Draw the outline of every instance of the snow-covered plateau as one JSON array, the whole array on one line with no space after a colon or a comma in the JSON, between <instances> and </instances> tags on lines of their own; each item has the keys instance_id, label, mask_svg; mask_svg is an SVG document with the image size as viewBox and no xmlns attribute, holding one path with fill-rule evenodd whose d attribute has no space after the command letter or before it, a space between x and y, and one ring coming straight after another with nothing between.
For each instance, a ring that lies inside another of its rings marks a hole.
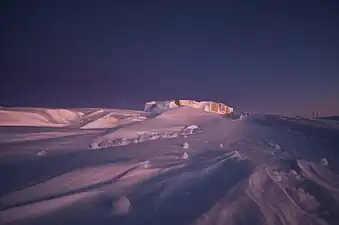
<instances>
[{"instance_id":1,"label":"snow-covered plateau","mask_svg":"<svg viewBox=\"0 0 339 225\"><path fill-rule=\"evenodd\" d=\"M92 109L2 108L0 114L0 224L21 225L102 224L123 224L192 225L227 224L274 225L339 224L339 120L321 118L286 117L271 115L223 116L188 107L174 108L156 115L141 111L110 109Z\"/></svg>"}]
</instances>

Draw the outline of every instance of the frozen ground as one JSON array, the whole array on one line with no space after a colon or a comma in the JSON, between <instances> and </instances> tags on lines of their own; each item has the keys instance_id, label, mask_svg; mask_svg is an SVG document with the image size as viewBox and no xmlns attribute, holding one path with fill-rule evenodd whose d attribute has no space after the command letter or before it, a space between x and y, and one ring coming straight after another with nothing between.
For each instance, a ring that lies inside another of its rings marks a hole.
<instances>
[{"instance_id":1,"label":"frozen ground","mask_svg":"<svg viewBox=\"0 0 339 225\"><path fill-rule=\"evenodd\" d=\"M138 111L103 109L62 109L0 108L0 224L84 224L179 224L254 224L296 224L339 224L339 125L337 120L322 118L295 118L261 115L228 118L185 107L171 110L157 116Z\"/></svg>"}]
</instances>

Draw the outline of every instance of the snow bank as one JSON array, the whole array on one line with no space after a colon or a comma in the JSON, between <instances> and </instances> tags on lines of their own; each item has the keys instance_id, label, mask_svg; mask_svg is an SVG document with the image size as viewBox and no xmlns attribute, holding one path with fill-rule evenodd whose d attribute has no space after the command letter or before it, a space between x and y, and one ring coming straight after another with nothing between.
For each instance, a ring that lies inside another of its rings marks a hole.
<instances>
[{"instance_id":1,"label":"snow bank","mask_svg":"<svg viewBox=\"0 0 339 225\"><path fill-rule=\"evenodd\" d=\"M45 117L38 114L34 112L26 112L16 111L4 110L0 110L0 125L3 126L52 126L51 124Z\"/></svg>"},{"instance_id":2,"label":"snow bank","mask_svg":"<svg viewBox=\"0 0 339 225\"><path fill-rule=\"evenodd\" d=\"M101 117L97 119L95 119L88 123L80 127L82 129L96 129L109 128L113 128L119 126L125 126L133 123L142 121L147 119L147 117L139 115L140 114L123 114L125 113L120 114L112 113L113 112L109 113L105 112L107 113Z\"/></svg>"},{"instance_id":3,"label":"snow bank","mask_svg":"<svg viewBox=\"0 0 339 225\"><path fill-rule=\"evenodd\" d=\"M29 133L23 133L15 134L9 133L3 134L5 133L0 133L0 143L15 143L31 141L37 141L41 140L54 139L54 140L66 137L89 134L96 133L95 131L89 131L75 130L64 132L54 132L50 131L46 132L36 132L36 129L33 133L33 131Z\"/></svg>"},{"instance_id":4,"label":"snow bank","mask_svg":"<svg viewBox=\"0 0 339 225\"><path fill-rule=\"evenodd\" d=\"M113 139L106 138L98 142L93 142L90 146L90 148L94 149L103 148L114 146L121 146L130 144L134 143L134 144L151 140L164 139L175 138L181 136L185 136L192 135L198 132L200 128L196 125L189 125L191 126L184 127L180 126L176 127L172 127L160 129L157 129L133 132L129 133L127 132L126 131L125 136L119 138Z\"/></svg>"},{"instance_id":5,"label":"snow bank","mask_svg":"<svg viewBox=\"0 0 339 225\"><path fill-rule=\"evenodd\" d=\"M52 122L62 124L67 124L67 125L76 120L80 118L85 113L79 112L63 109L49 109L44 111L47 115L47 118Z\"/></svg>"},{"instance_id":6,"label":"snow bank","mask_svg":"<svg viewBox=\"0 0 339 225\"><path fill-rule=\"evenodd\" d=\"M103 148L111 146L125 145L135 143L143 142L148 140L152 140L168 138L174 138L180 136L186 136L191 135L199 131L199 126L194 124L195 122L199 121L203 121L214 118L211 114L204 112L198 109L194 109L186 107L182 107L165 112L152 119L148 119L139 123L134 124L124 127L98 138L91 143L90 147L91 149Z\"/></svg>"},{"instance_id":7,"label":"snow bank","mask_svg":"<svg viewBox=\"0 0 339 225\"><path fill-rule=\"evenodd\" d=\"M83 113L64 109L49 109L45 110L39 109L34 109L16 110L6 109L4 110L0 110L0 126L31 126L54 127L64 127L69 125L83 115Z\"/></svg>"}]
</instances>

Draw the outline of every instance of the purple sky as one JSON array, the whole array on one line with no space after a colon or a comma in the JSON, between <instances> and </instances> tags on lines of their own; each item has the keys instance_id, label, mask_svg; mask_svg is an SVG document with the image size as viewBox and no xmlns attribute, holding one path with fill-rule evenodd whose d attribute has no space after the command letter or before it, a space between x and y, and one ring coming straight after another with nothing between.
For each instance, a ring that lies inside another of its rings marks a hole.
<instances>
[{"instance_id":1,"label":"purple sky","mask_svg":"<svg viewBox=\"0 0 339 225\"><path fill-rule=\"evenodd\" d=\"M148 3L125 1L59 1L51 0L29 1L21 0L1 4L1 65L0 104L4 106L90 107L142 108L145 101L156 99L184 99L211 100L223 102L239 110L296 115L311 115L313 111L318 111L323 115L339 115L339 7L336 1L245 1L174 1L144 1Z\"/></svg>"}]
</instances>

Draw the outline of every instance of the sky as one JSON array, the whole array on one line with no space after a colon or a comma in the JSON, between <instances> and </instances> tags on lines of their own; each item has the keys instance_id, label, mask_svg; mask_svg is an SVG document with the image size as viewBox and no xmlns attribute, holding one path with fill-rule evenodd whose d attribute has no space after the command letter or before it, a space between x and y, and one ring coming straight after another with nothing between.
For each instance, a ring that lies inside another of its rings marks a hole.
<instances>
[{"instance_id":1,"label":"sky","mask_svg":"<svg viewBox=\"0 0 339 225\"><path fill-rule=\"evenodd\" d=\"M25 1L6 0L1 2L0 30L1 34L0 47L1 60L0 105L5 106L74 107L100 107L142 109L145 101L154 100L179 99L209 100L222 102L240 111L289 115L312 115L312 111L318 111L322 115L339 115L339 7L337 1L305 1L301 0L269 1L244 1L240 0L206 1L127 1L114 1L110 0L82 1L45 0Z\"/></svg>"}]
</instances>

